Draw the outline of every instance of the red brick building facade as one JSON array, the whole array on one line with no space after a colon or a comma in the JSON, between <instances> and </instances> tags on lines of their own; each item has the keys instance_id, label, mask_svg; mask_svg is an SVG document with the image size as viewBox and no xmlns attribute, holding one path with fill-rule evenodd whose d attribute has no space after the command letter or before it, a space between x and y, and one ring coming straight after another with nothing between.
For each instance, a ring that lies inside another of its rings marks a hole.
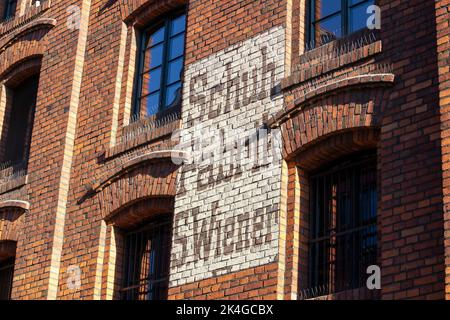
<instances>
[{"instance_id":1,"label":"red brick building facade","mask_svg":"<svg viewBox=\"0 0 450 320\"><path fill-rule=\"evenodd\" d=\"M0 0L0 104L0 297L4 299L237 299L450 299L449 125L450 95L450 0L387 1L253 0L67 0ZM381 273L380 289L371 290L366 287L366 266L377 265ZM201 140L202 156L194 161L197 139ZM204 141L219 137L219 146ZM365 24L379 19L381 26ZM216 151L224 150L222 158L216 158Z\"/></svg>"}]
</instances>

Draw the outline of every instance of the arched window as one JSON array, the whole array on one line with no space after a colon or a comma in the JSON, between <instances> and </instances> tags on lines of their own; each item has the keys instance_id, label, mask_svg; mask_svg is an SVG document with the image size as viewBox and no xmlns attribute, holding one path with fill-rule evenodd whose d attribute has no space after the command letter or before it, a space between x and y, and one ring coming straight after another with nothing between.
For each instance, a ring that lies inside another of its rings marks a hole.
<instances>
[{"instance_id":1,"label":"arched window","mask_svg":"<svg viewBox=\"0 0 450 320\"><path fill-rule=\"evenodd\" d=\"M167 110L172 110L181 106L182 77L184 65L186 15L183 13L178 15L170 16L157 24L146 30L142 34L140 47L137 89L135 102L134 115L135 119L141 116L151 116Z\"/></svg>"},{"instance_id":2,"label":"arched window","mask_svg":"<svg viewBox=\"0 0 450 320\"><path fill-rule=\"evenodd\" d=\"M2 147L1 162L6 163L16 163L26 161L29 155L29 150L34 119L39 80L39 75L34 75L22 81L13 87L8 88L7 101L7 110L4 122L2 136Z\"/></svg>"},{"instance_id":3,"label":"arched window","mask_svg":"<svg viewBox=\"0 0 450 320\"><path fill-rule=\"evenodd\" d=\"M310 292L319 292L319 295L329 294L364 287L367 279L366 267L377 264L377 189L376 156L372 154L366 154L358 157L354 156L347 160L342 160L311 175L310 182L309 253L309 284Z\"/></svg>"},{"instance_id":4,"label":"arched window","mask_svg":"<svg viewBox=\"0 0 450 320\"><path fill-rule=\"evenodd\" d=\"M311 47L316 47L336 39L347 35L362 29L366 28L368 19L371 15L367 13L367 8L371 5L375 4L375 0L309 0L309 34L308 45Z\"/></svg>"}]
</instances>

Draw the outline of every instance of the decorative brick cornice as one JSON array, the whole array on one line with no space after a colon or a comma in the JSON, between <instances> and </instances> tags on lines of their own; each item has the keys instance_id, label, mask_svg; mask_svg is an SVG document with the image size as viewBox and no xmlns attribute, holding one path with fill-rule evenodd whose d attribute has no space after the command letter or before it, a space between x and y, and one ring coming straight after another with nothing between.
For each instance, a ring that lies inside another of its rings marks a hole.
<instances>
[{"instance_id":1,"label":"decorative brick cornice","mask_svg":"<svg viewBox=\"0 0 450 320\"><path fill-rule=\"evenodd\" d=\"M49 9L51 5L52 0L47 0L38 7L34 6L28 9L24 15L15 17L12 19L4 22L0 24L0 38L4 37L7 34L15 30L24 26L34 19L36 18Z\"/></svg>"}]
</instances>

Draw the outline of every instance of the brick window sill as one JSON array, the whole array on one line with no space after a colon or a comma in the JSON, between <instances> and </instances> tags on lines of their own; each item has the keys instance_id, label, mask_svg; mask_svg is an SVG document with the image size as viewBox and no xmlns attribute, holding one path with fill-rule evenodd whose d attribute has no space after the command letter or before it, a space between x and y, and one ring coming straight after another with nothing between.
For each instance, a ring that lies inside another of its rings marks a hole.
<instances>
[{"instance_id":1,"label":"brick window sill","mask_svg":"<svg viewBox=\"0 0 450 320\"><path fill-rule=\"evenodd\" d=\"M28 183L28 175L24 175L5 181L0 181L0 195L3 194L7 193L24 186Z\"/></svg>"},{"instance_id":2,"label":"brick window sill","mask_svg":"<svg viewBox=\"0 0 450 320\"><path fill-rule=\"evenodd\" d=\"M175 130L179 129L181 125L181 121L177 116L166 118L160 121L150 118L143 119L135 122L123 128L118 140L119 142L114 146L106 150L104 154L104 160L108 160L135 149L159 140L169 137Z\"/></svg>"},{"instance_id":3,"label":"brick window sill","mask_svg":"<svg viewBox=\"0 0 450 320\"><path fill-rule=\"evenodd\" d=\"M322 46L306 52L299 57L299 62L293 67L291 75L285 78L281 82L281 90L286 90L294 86L348 66L355 63L365 60L382 52L382 42L378 38L377 33L365 30L349 36L333 41Z\"/></svg>"},{"instance_id":4,"label":"brick window sill","mask_svg":"<svg viewBox=\"0 0 450 320\"><path fill-rule=\"evenodd\" d=\"M30 22L49 9L51 5L51 0L47 0L38 7L35 6L28 8L26 12L21 16L16 16L6 21L0 22L0 39L6 35Z\"/></svg>"}]
</instances>

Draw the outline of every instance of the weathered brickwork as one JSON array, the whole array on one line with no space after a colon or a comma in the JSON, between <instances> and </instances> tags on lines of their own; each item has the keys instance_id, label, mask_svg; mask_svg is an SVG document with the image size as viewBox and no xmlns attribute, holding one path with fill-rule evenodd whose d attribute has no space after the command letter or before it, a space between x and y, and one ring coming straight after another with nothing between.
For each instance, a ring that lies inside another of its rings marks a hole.
<instances>
[{"instance_id":1,"label":"weathered brickwork","mask_svg":"<svg viewBox=\"0 0 450 320\"><path fill-rule=\"evenodd\" d=\"M310 176L331 162L367 150L376 155L378 200L377 221L378 242L377 263L382 268L381 290L368 291L365 287L326 295L318 299L450 299L449 123L450 97L450 0L376 1L381 9L381 30L363 30L307 51L307 0L93 0L41 1L38 7L30 0L19 0L15 16L0 23L0 158L6 154L14 89L30 76L40 75L34 122L28 118L26 125L32 128L29 156L18 163L0 163L0 261L15 257L11 299L121 299L123 286L127 235L154 218L169 217L171 234L168 299L301 299L308 284L309 268ZM184 9L187 17L181 110L137 120L133 116L141 32L170 14Z\"/></svg>"}]
</instances>

